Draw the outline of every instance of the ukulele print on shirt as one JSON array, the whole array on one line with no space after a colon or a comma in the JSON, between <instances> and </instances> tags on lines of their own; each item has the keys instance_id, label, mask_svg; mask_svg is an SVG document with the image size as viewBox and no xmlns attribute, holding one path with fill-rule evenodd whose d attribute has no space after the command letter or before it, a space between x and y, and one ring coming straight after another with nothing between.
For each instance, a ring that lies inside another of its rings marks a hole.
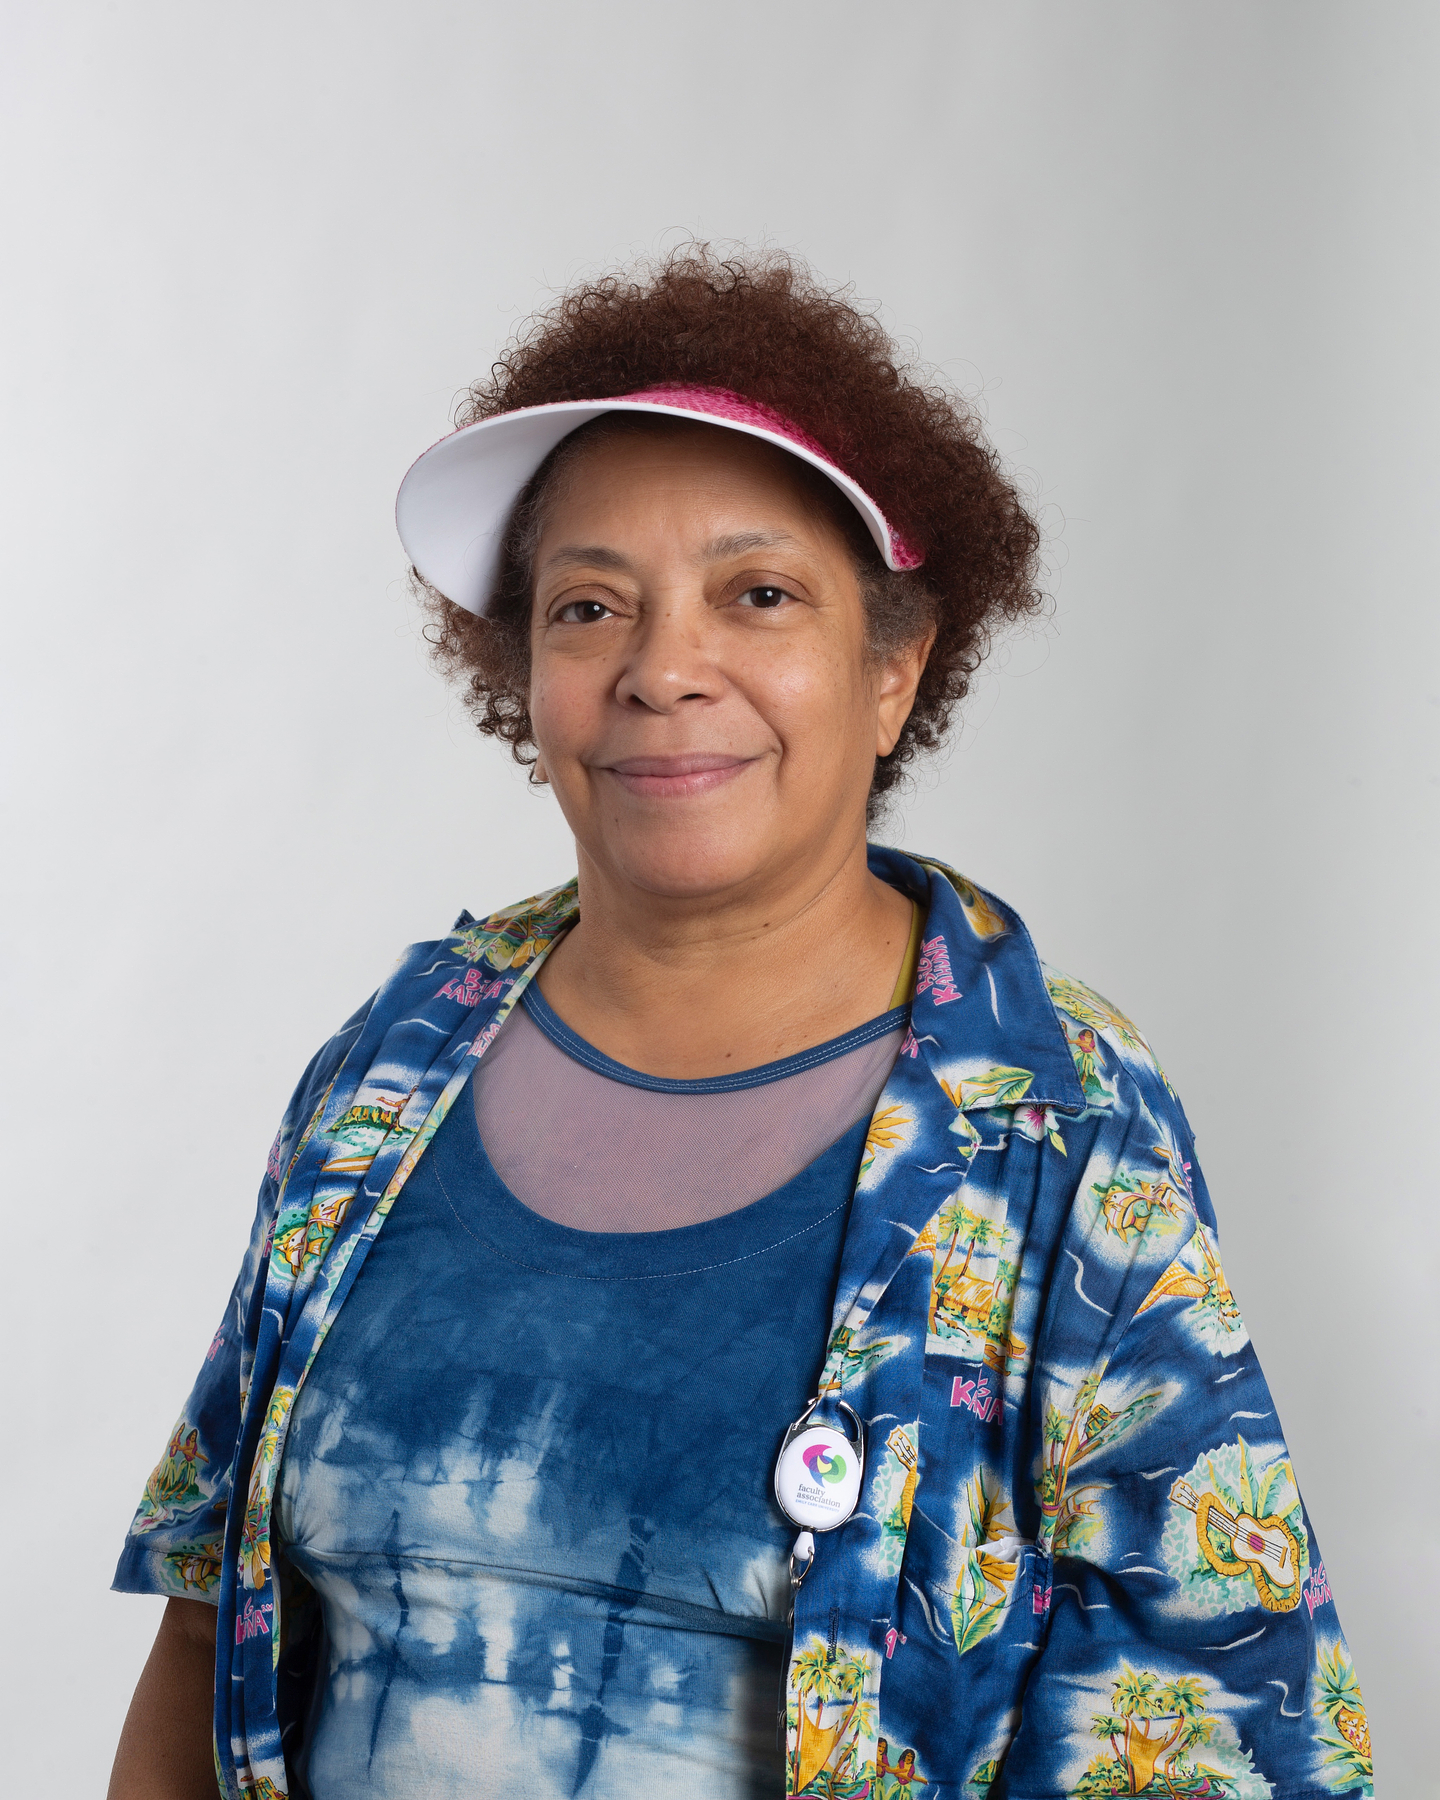
<instances>
[{"instance_id":1,"label":"ukulele print on shirt","mask_svg":"<svg viewBox=\"0 0 1440 1800\"><path fill-rule=\"evenodd\" d=\"M1168 1570L1179 1584L1182 1605L1195 1616L1212 1617L1259 1605L1272 1612L1289 1612L1299 1604L1309 1559L1302 1508L1284 1446L1256 1450L1241 1437L1203 1454L1188 1473L1173 1483L1169 1497L1174 1509L1163 1533L1161 1547Z\"/></svg>"}]
</instances>

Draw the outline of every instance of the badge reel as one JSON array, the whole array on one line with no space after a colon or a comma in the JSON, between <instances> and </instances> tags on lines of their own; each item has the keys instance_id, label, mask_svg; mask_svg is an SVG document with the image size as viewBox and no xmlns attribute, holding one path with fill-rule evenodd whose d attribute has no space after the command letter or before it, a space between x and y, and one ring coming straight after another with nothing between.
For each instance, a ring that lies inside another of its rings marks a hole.
<instances>
[{"instance_id":1,"label":"badge reel","mask_svg":"<svg viewBox=\"0 0 1440 1800\"><path fill-rule=\"evenodd\" d=\"M802 1530L791 1552L790 1573L792 1592L800 1586L814 1556L814 1533L837 1529L851 1517L858 1503L864 1468L865 1438L863 1421L844 1400L837 1404L854 1426L853 1438L838 1426L809 1422L820 1400L817 1395L787 1431L775 1466L774 1493L781 1511Z\"/></svg>"}]
</instances>

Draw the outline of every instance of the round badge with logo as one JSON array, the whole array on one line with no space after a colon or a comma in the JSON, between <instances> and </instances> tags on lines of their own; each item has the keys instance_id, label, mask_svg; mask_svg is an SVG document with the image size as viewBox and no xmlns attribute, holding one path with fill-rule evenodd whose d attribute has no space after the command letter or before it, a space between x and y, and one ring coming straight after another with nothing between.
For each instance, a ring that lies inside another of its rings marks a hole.
<instances>
[{"instance_id":1,"label":"round badge with logo","mask_svg":"<svg viewBox=\"0 0 1440 1800\"><path fill-rule=\"evenodd\" d=\"M838 1407L854 1423L854 1437L835 1425L808 1423L818 1404L818 1396L788 1430L775 1467L774 1488L777 1504L792 1522L811 1532L825 1532L841 1526L852 1515L858 1502L864 1468L864 1429L862 1421L843 1400Z\"/></svg>"}]
</instances>

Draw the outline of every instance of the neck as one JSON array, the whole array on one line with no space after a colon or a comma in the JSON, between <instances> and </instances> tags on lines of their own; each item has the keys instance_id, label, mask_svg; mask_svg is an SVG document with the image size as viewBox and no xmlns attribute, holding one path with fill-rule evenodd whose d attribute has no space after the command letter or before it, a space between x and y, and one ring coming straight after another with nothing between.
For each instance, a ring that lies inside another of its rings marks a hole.
<instances>
[{"instance_id":1,"label":"neck","mask_svg":"<svg viewBox=\"0 0 1440 1800\"><path fill-rule=\"evenodd\" d=\"M646 892L580 853L580 920L547 960L538 980L547 1001L578 1034L616 1060L649 1074L691 1080L756 1067L834 1038L885 1011L907 945L912 917L909 900L868 872L863 834L827 855L796 857L794 865L751 878L727 892L678 897Z\"/></svg>"}]
</instances>

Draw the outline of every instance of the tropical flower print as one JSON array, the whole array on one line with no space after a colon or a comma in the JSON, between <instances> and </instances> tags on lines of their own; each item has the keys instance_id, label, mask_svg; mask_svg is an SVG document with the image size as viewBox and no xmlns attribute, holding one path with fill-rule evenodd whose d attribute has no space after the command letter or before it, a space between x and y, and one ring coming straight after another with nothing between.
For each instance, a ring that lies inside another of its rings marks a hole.
<instances>
[{"instance_id":1,"label":"tropical flower print","mask_svg":"<svg viewBox=\"0 0 1440 1800\"><path fill-rule=\"evenodd\" d=\"M1021 1103L1015 1106L1012 1117L1013 1129L1032 1142L1046 1141L1062 1155L1067 1154L1060 1126L1060 1119L1053 1107Z\"/></svg>"},{"instance_id":2,"label":"tropical flower print","mask_svg":"<svg viewBox=\"0 0 1440 1800\"><path fill-rule=\"evenodd\" d=\"M1227 1697L1216 1685L1189 1674L1166 1678L1152 1669L1122 1665L1111 1686L1110 1705L1090 1713L1088 1733L1104 1745L1068 1791L1077 1800L1100 1796L1164 1795L1165 1800L1271 1800L1272 1785L1254 1770L1252 1755L1242 1747L1225 1708Z\"/></svg>"},{"instance_id":3,"label":"tropical flower print","mask_svg":"<svg viewBox=\"0 0 1440 1800\"><path fill-rule=\"evenodd\" d=\"M1332 1793L1352 1793L1358 1788L1367 1796L1372 1793L1373 1773L1370 1732L1366 1711L1349 1653L1342 1638L1319 1650L1311 1688L1313 1712L1321 1724L1316 1736L1320 1747L1320 1781Z\"/></svg>"},{"instance_id":4,"label":"tropical flower print","mask_svg":"<svg viewBox=\"0 0 1440 1800\"><path fill-rule=\"evenodd\" d=\"M951 1600L951 1616L956 1652L963 1656L997 1628L1013 1593L1018 1567L1019 1545L1010 1508L1001 1483L993 1471L981 1467L962 1491L959 1565Z\"/></svg>"}]
</instances>

